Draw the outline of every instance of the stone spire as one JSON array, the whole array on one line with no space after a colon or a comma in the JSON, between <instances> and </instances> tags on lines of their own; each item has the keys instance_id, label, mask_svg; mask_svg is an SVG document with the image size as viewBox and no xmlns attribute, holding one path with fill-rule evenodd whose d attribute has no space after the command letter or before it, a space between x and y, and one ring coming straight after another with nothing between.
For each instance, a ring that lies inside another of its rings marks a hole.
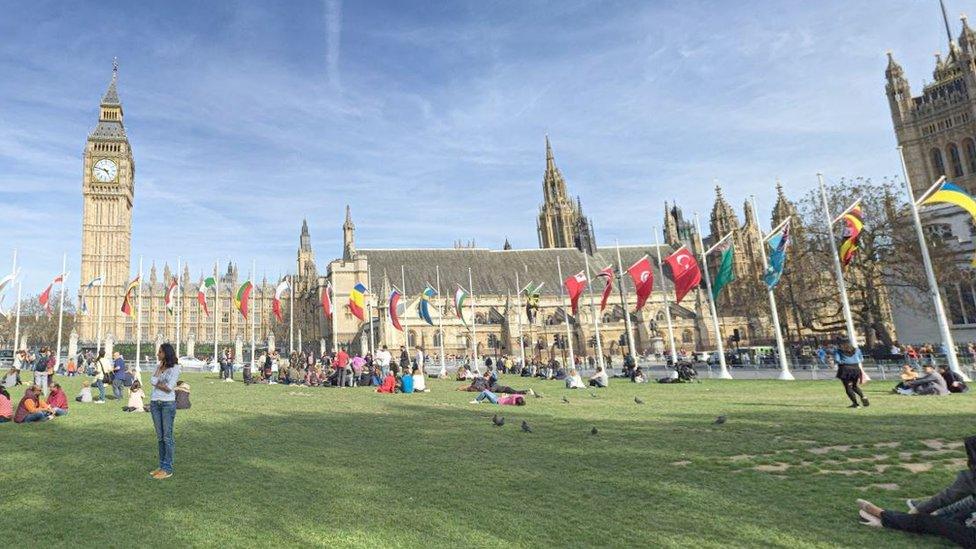
<instances>
[{"instance_id":1,"label":"stone spire","mask_svg":"<svg viewBox=\"0 0 976 549\"><path fill-rule=\"evenodd\" d=\"M509 240L506 235L503 246L503 250L512 250L512 246Z\"/></svg>"},{"instance_id":2,"label":"stone spire","mask_svg":"<svg viewBox=\"0 0 976 549\"><path fill-rule=\"evenodd\" d=\"M353 260L356 254L354 237L355 229L351 216L351 210L349 205L347 205L345 221L343 225L343 241L344 245L343 250L343 260Z\"/></svg>"},{"instance_id":3,"label":"stone spire","mask_svg":"<svg viewBox=\"0 0 976 549\"><path fill-rule=\"evenodd\" d=\"M960 17L962 24L962 30L960 34L959 43L963 51L971 55L975 53L974 49L976 49L976 34L968 24L968 17L964 14Z\"/></svg>"},{"instance_id":4,"label":"stone spire","mask_svg":"<svg viewBox=\"0 0 976 549\"><path fill-rule=\"evenodd\" d=\"M781 182L777 179L776 184L777 198L772 211L771 226L775 227L789 216L794 217L794 223L798 224L800 220L798 219L797 210L794 204L786 198Z\"/></svg>"},{"instance_id":5,"label":"stone spire","mask_svg":"<svg viewBox=\"0 0 976 549\"><path fill-rule=\"evenodd\" d=\"M300 238L300 251L311 251L310 235L308 227L307 220L303 218L303 221Z\"/></svg>"},{"instance_id":6,"label":"stone spire","mask_svg":"<svg viewBox=\"0 0 976 549\"><path fill-rule=\"evenodd\" d=\"M720 186L716 184L715 188L716 198L711 213L709 226L712 236L716 239L721 238L728 233L737 229L739 224L734 210L724 197Z\"/></svg>"},{"instance_id":7,"label":"stone spire","mask_svg":"<svg viewBox=\"0 0 976 549\"><path fill-rule=\"evenodd\" d=\"M549 136L546 134L546 167L543 181L544 201L540 208L537 226L540 248L576 248L582 251L595 250L595 243L592 226L582 213L582 207L578 196L575 204L568 196L565 180L555 163Z\"/></svg>"},{"instance_id":8,"label":"stone spire","mask_svg":"<svg viewBox=\"0 0 976 549\"><path fill-rule=\"evenodd\" d=\"M117 57L113 61L113 71L110 83L101 101L101 106L121 106L117 89L118 70L119 66Z\"/></svg>"}]
</instances>

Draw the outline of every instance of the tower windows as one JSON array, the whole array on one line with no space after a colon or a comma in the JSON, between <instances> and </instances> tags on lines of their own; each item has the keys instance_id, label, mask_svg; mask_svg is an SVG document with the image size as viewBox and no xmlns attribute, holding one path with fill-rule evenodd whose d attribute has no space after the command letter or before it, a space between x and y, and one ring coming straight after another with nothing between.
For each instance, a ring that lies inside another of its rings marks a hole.
<instances>
[{"instance_id":1,"label":"tower windows","mask_svg":"<svg viewBox=\"0 0 976 549\"><path fill-rule=\"evenodd\" d=\"M945 167L941 150L937 148L931 150L931 155L932 167L934 171L936 176L941 176L946 174Z\"/></svg>"},{"instance_id":2,"label":"tower windows","mask_svg":"<svg viewBox=\"0 0 976 549\"><path fill-rule=\"evenodd\" d=\"M963 146L965 151L968 170L970 174L976 174L976 143L972 138L968 138L963 141Z\"/></svg>"},{"instance_id":3,"label":"tower windows","mask_svg":"<svg viewBox=\"0 0 976 549\"><path fill-rule=\"evenodd\" d=\"M955 143L950 143L948 146L948 153L951 164L953 177L961 177L963 174L963 169L960 154L958 148Z\"/></svg>"}]
</instances>

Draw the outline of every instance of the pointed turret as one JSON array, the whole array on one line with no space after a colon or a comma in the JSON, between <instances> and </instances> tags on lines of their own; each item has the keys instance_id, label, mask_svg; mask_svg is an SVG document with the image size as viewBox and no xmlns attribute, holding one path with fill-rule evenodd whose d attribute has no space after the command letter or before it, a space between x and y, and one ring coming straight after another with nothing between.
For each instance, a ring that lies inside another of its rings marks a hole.
<instances>
[{"instance_id":1,"label":"pointed turret","mask_svg":"<svg viewBox=\"0 0 976 549\"><path fill-rule=\"evenodd\" d=\"M117 57L113 61L113 71L110 83L101 101L101 106L115 106L120 107L121 105L117 89L118 69L119 67Z\"/></svg>"},{"instance_id":2,"label":"pointed turret","mask_svg":"<svg viewBox=\"0 0 976 549\"><path fill-rule=\"evenodd\" d=\"M734 210L724 197L720 186L716 183L715 190L716 196L710 217L710 230L713 237L717 239L738 228L738 220Z\"/></svg>"},{"instance_id":3,"label":"pointed turret","mask_svg":"<svg viewBox=\"0 0 976 549\"><path fill-rule=\"evenodd\" d=\"M777 198L772 211L771 226L775 227L788 217L792 216L794 219L794 223L799 223L796 206L788 200L784 192L781 182L777 179L776 184Z\"/></svg>"},{"instance_id":4,"label":"pointed turret","mask_svg":"<svg viewBox=\"0 0 976 549\"><path fill-rule=\"evenodd\" d=\"M503 246L503 250L512 250L512 246L509 240L506 235Z\"/></svg>"},{"instance_id":5,"label":"pointed turret","mask_svg":"<svg viewBox=\"0 0 976 549\"><path fill-rule=\"evenodd\" d=\"M300 238L300 251L311 251L310 234L306 218L303 221Z\"/></svg>"},{"instance_id":6,"label":"pointed turret","mask_svg":"<svg viewBox=\"0 0 976 549\"><path fill-rule=\"evenodd\" d=\"M896 126L900 124L907 118L914 108L910 85L908 81L905 77L903 68L894 60L892 51L887 51L888 63L885 72L887 81L886 86L886 94L888 98L892 118Z\"/></svg>"},{"instance_id":7,"label":"pointed turret","mask_svg":"<svg viewBox=\"0 0 976 549\"><path fill-rule=\"evenodd\" d=\"M959 39L959 43L963 51L971 56L976 54L976 33L968 24L968 17L964 14L960 17L962 24L962 28Z\"/></svg>"},{"instance_id":8,"label":"pointed turret","mask_svg":"<svg viewBox=\"0 0 976 549\"><path fill-rule=\"evenodd\" d=\"M353 260L356 254L354 237L355 227L352 220L351 213L351 208L347 204L345 221L343 225L343 241L344 245L343 252L343 260Z\"/></svg>"}]
</instances>

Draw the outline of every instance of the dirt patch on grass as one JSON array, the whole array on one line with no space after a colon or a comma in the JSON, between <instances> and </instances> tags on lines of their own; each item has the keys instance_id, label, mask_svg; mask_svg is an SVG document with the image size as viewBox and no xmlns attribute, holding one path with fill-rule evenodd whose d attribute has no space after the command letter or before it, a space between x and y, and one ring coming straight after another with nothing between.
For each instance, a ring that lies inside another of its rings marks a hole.
<instances>
[{"instance_id":1,"label":"dirt patch on grass","mask_svg":"<svg viewBox=\"0 0 976 549\"><path fill-rule=\"evenodd\" d=\"M863 474L866 475L872 475L876 473L870 471L852 470L845 470L819 470L817 474L825 475L830 474L835 474L845 476L851 476Z\"/></svg>"},{"instance_id":2,"label":"dirt patch on grass","mask_svg":"<svg viewBox=\"0 0 976 549\"><path fill-rule=\"evenodd\" d=\"M691 464L693 462L686 460L679 460L681 461L672 462L671 465L676 466L686 466Z\"/></svg>"},{"instance_id":3,"label":"dirt patch on grass","mask_svg":"<svg viewBox=\"0 0 976 549\"><path fill-rule=\"evenodd\" d=\"M919 473L929 471L932 467L932 463L903 463L899 465L913 473Z\"/></svg>"},{"instance_id":4,"label":"dirt patch on grass","mask_svg":"<svg viewBox=\"0 0 976 549\"><path fill-rule=\"evenodd\" d=\"M872 446L875 448L895 448L899 447L901 443L897 441L892 441L890 442L884 442L876 443Z\"/></svg>"},{"instance_id":5,"label":"dirt patch on grass","mask_svg":"<svg viewBox=\"0 0 976 549\"><path fill-rule=\"evenodd\" d=\"M894 491L900 489L899 485L895 483L877 483L858 488L863 491L872 490L883 490Z\"/></svg>"},{"instance_id":6,"label":"dirt patch on grass","mask_svg":"<svg viewBox=\"0 0 976 549\"><path fill-rule=\"evenodd\" d=\"M742 454L743 455L739 455L731 456L729 459L734 462L749 460L751 460L757 457L756 455Z\"/></svg>"},{"instance_id":7,"label":"dirt patch on grass","mask_svg":"<svg viewBox=\"0 0 976 549\"><path fill-rule=\"evenodd\" d=\"M764 472L783 472L789 469L792 465L785 463L773 463L775 464L760 465L754 466L753 469L757 471Z\"/></svg>"},{"instance_id":8,"label":"dirt patch on grass","mask_svg":"<svg viewBox=\"0 0 976 549\"><path fill-rule=\"evenodd\" d=\"M828 446L813 448L808 448L807 451L814 454L818 455L822 455L834 451L845 452L850 450L852 446L850 445L837 445L835 446Z\"/></svg>"}]
</instances>

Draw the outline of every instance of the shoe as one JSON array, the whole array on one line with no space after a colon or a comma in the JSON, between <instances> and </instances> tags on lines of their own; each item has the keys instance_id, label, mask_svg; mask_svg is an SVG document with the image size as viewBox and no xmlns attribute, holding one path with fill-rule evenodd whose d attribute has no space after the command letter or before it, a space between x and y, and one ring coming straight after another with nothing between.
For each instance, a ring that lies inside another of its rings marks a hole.
<instances>
[{"instance_id":1,"label":"shoe","mask_svg":"<svg viewBox=\"0 0 976 549\"><path fill-rule=\"evenodd\" d=\"M852 403L848 408L859 408L860 406L860 405L856 403Z\"/></svg>"},{"instance_id":2,"label":"shoe","mask_svg":"<svg viewBox=\"0 0 976 549\"><path fill-rule=\"evenodd\" d=\"M164 470L159 470L151 475L153 479L160 480L172 477L172 473Z\"/></svg>"},{"instance_id":3,"label":"shoe","mask_svg":"<svg viewBox=\"0 0 976 549\"><path fill-rule=\"evenodd\" d=\"M882 527L881 521L879 518L872 515L863 509L859 511L860 520L861 524L868 526L875 527Z\"/></svg>"},{"instance_id":4,"label":"shoe","mask_svg":"<svg viewBox=\"0 0 976 549\"><path fill-rule=\"evenodd\" d=\"M154 478L155 476L161 472L162 472L162 469L157 468L149 473L149 476Z\"/></svg>"},{"instance_id":5,"label":"shoe","mask_svg":"<svg viewBox=\"0 0 976 549\"><path fill-rule=\"evenodd\" d=\"M868 407L870 405L868 399L864 398L862 398L862 404L864 407Z\"/></svg>"},{"instance_id":6,"label":"shoe","mask_svg":"<svg viewBox=\"0 0 976 549\"><path fill-rule=\"evenodd\" d=\"M478 400L473 400L468 403L470 404L480 404L480 401Z\"/></svg>"},{"instance_id":7,"label":"shoe","mask_svg":"<svg viewBox=\"0 0 976 549\"><path fill-rule=\"evenodd\" d=\"M907 499L906 504L909 510L909 513L917 513L917 507L919 502L913 499Z\"/></svg>"},{"instance_id":8,"label":"shoe","mask_svg":"<svg viewBox=\"0 0 976 549\"><path fill-rule=\"evenodd\" d=\"M527 390L527 394L531 396L535 396L535 391L531 388Z\"/></svg>"},{"instance_id":9,"label":"shoe","mask_svg":"<svg viewBox=\"0 0 976 549\"><path fill-rule=\"evenodd\" d=\"M105 404L106 401L104 400L97 400L93 402L96 404Z\"/></svg>"}]
</instances>

